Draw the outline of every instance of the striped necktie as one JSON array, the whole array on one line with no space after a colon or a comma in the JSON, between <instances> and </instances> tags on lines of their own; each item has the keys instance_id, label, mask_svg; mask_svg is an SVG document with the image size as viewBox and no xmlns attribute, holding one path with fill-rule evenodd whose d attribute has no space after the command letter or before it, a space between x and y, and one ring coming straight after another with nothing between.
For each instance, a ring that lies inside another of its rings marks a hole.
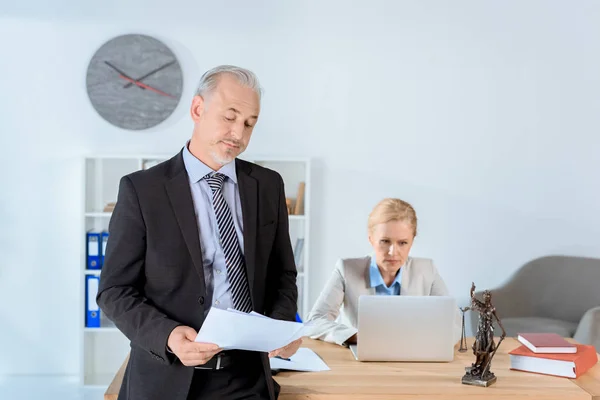
<instances>
[{"instance_id":1,"label":"striped necktie","mask_svg":"<svg viewBox=\"0 0 600 400\"><path fill-rule=\"evenodd\" d=\"M226 176L220 173L215 173L211 176L210 174L205 176L206 179L212 192L212 201L217 223L218 230L222 248L224 252L226 262L227 274L230 287L233 305L236 310L247 312L253 311L244 260L237 237L231 212L222 191L224 181Z\"/></svg>"}]
</instances>

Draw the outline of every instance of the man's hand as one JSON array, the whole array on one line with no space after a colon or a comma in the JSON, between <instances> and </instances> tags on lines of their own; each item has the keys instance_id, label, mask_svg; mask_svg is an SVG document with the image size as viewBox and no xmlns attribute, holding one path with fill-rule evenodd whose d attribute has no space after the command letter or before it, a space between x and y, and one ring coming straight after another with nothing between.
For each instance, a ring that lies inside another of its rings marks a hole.
<instances>
[{"instance_id":1,"label":"man's hand","mask_svg":"<svg viewBox=\"0 0 600 400\"><path fill-rule=\"evenodd\" d=\"M186 326L178 326L170 333L167 344L169 349L174 353L185 366L195 366L202 365L209 361L212 357L221 351L218 345L210 343L198 343L194 341L198 333L193 328Z\"/></svg>"},{"instance_id":2,"label":"man's hand","mask_svg":"<svg viewBox=\"0 0 600 400\"><path fill-rule=\"evenodd\" d=\"M281 348L274 350L269 353L270 358L278 356L284 358L289 358L296 353L302 343L302 339L298 339Z\"/></svg>"}]
</instances>

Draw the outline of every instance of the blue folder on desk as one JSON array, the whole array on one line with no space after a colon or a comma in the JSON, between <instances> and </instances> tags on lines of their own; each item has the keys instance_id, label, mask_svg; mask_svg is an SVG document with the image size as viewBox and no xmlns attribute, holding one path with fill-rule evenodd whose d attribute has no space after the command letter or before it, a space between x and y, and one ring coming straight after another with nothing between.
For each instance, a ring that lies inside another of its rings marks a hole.
<instances>
[{"instance_id":1,"label":"blue folder on desk","mask_svg":"<svg viewBox=\"0 0 600 400\"><path fill-rule=\"evenodd\" d=\"M99 277L92 275L86 275L86 319L85 323L88 328L100 328L100 309L96 301L96 297L98 292L99 282Z\"/></svg>"},{"instance_id":2,"label":"blue folder on desk","mask_svg":"<svg viewBox=\"0 0 600 400\"><path fill-rule=\"evenodd\" d=\"M100 233L88 232L86 235L86 265L87 269L101 269L101 242Z\"/></svg>"}]
</instances>

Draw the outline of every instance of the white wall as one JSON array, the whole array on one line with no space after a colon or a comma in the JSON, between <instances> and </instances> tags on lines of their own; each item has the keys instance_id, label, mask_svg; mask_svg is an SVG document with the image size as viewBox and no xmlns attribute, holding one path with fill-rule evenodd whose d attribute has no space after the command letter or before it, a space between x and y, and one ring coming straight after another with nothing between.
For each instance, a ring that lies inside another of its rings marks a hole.
<instances>
[{"instance_id":1,"label":"white wall","mask_svg":"<svg viewBox=\"0 0 600 400\"><path fill-rule=\"evenodd\" d=\"M382 196L397 196L412 202L420 217L420 234L412 254L434 258L453 295L465 299L472 279L481 289L499 285L526 261L547 254L565 254L600 257L599 118L600 94L600 4L592 1L503 1L421 1L201 2L192 0L107 2L95 9L91 2L36 0L0 6L0 167L3 188L0 192L0 341L3 345L0 374L36 373L77 374L79 358L77 343L82 195L79 157L89 153L145 153L178 151L192 131L186 110L197 80L203 70L221 63L240 64L257 72L266 90L261 117L249 153L314 157L311 301L315 299L338 257L360 256L369 251L365 230L367 213ZM153 34L171 46L182 61L186 88L181 106L166 123L148 132L130 132L113 128L98 117L85 95L85 67L95 50L110 37L131 32Z\"/></svg>"}]
</instances>

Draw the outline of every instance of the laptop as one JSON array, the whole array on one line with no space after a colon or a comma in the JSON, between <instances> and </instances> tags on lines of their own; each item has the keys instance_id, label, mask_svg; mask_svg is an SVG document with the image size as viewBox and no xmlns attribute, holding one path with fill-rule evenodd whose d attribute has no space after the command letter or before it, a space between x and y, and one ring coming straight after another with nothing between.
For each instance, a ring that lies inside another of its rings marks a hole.
<instances>
[{"instance_id":1,"label":"laptop","mask_svg":"<svg viewBox=\"0 0 600 400\"><path fill-rule=\"evenodd\" d=\"M349 346L356 359L360 361L397 361L420 362L448 362L454 359L454 321L456 313L456 300L449 296L388 296L364 295L359 298L358 317L358 344Z\"/></svg>"}]
</instances>

